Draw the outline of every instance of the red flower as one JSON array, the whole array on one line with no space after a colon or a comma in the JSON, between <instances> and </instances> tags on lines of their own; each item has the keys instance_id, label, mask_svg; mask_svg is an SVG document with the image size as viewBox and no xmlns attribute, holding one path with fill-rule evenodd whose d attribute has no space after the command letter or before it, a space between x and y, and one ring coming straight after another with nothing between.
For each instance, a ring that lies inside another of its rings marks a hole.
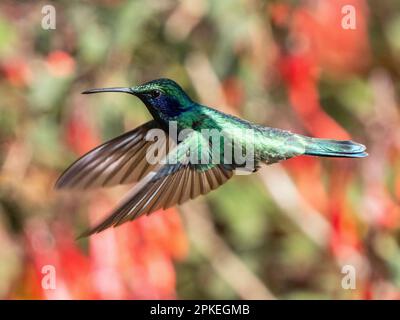
<instances>
[{"instance_id":1,"label":"red flower","mask_svg":"<svg viewBox=\"0 0 400 320\"><path fill-rule=\"evenodd\" d=\"M31 71L28 65L24 59L20 58L12 58L2 62L0 68L1 72L6 80L11 84L15 86L19 87L27 85L30 81L32 76Z\"/></svg>"},{"instance_id":2,"label":"red flower","mask_svg":"<svg viewBox=\"0 0 400 320\"><path fill-rule=\"evenodd\" d=\"M57 77L65 77L70 75L74 72L75 68L75 61L67 52L61 51L53 51L48 55L47 60L47 65L49 70L51 74Z\"/></svg>"}]
</instances>

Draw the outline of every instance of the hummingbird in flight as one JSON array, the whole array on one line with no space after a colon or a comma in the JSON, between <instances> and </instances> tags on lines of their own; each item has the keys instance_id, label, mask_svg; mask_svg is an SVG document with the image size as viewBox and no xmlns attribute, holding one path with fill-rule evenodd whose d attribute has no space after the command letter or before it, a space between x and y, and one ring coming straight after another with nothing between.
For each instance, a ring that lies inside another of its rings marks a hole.
<instances>
[{"instance_id":1,"label":"hummingbird in flight","mask_svg":"<svg viewBox=\"0 0 400 320\"><path fill-rule=\"evenodd\" d=\"M211 141L202 134L203 130L224 131L225 136L242 145L248 143L249 135L242 132L251 132L252 144L253 149L251 155L254 165L252 171L257 171L261 163L270 164L301 155L324 157L360 158L368 156L364 145L348 140L321 139L293 133L289 131L258 125L200 104L192 100L188 95L175 81L168 79L157 79L138 86L90 89L81 93L88 94L111 92L125 93L138 97L145 105L154 119L134 129L106 142L87 153L73 163L59 178L56 183L56 188L67 188L84 189L137 182L120 205L102 221L82 234L82 238L102 231L112 226L117 226L160 209L165 209L214 190L229 180L237 169L243 168L244 164L234 160L226 161L228 150L220 145L214 147L215 141ZM155 143L167 142L170 122L175 122L177 133L189 130L183 139L171 147L164 150L163 160L158 163L149 162L146 154ZM215 149L210 157L214 160L216 152L224 160L203 162L193 161L192 150L197 151L202 145ZM163 142L146 138L150 130L160 130L167 135Z\"/></svg>"}]
</instances>

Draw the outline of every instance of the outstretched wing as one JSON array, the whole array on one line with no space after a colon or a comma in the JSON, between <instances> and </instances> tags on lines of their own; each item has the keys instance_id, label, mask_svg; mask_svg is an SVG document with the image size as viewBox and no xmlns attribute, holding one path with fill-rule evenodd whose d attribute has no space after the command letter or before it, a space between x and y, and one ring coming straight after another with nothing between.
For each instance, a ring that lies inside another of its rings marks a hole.
<instances>
[{"instance_id":1,"label":"outstretched wing","mask_svg":"<svg viewBox=\"0 0 400 320\"><path fill-rule=\"evenodd\" d=\"M149 214L161 208L166 209L176 204L180 204L199 195L205 194L226 182L233 174L232 167L222 164L197 164L190 155L189 149L203 138L200 133L194 132L168 154L164 160L165 164L160 165L154 170L147 174L131 191L125 201L103 221L93 228L83 233L81 237L88 236L95 233L101 232L111 226L118 226L127 221L132 220L144 214Z\"/></svg>"},{"instance_id":2,"label":"outstretched wing","mask_svg":"<svg viewBox=\"0 0 400 320\"><path fill-rule=\"evenodd\" d=\"M146 140L146 135L150 130L159 128L156 121L152 120L140 126L93 149L73 163L60 177L56 183L56 188L69 188L84 189L103 186L109 186L137 181L155 167L149 163L146 158L146 153L151 145L156 142ZM158 140L157 143L161 146L167 146L169 142ZM165 134L164 140L168 139Z\"/></svg>"}]
</instances>

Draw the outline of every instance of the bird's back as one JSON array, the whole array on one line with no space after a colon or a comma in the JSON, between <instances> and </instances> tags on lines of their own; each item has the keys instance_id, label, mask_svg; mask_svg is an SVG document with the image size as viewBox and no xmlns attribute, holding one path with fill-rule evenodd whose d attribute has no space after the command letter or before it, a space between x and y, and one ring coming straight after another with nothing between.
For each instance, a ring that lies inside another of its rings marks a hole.
<instances>
[{"instance_id":1,"label":"bird's back","mask_svg":"<svg viewBox=\"0 0 400 320\"><path fill-rule=\"evenodd\" d=\"M205 132L213 130L211 133L223 135L221 142L226 143L226 138L242 148L253 148L254 158L255 162L263 161L270 163L289 158L304 153L304 143L298 136L288 131L262 126L219 111L209 107L203 106L187 112L189 113L183 116L182 126ZM220 151L223 156L226 150L220 145Z\"/></svg>"}]
</instances>

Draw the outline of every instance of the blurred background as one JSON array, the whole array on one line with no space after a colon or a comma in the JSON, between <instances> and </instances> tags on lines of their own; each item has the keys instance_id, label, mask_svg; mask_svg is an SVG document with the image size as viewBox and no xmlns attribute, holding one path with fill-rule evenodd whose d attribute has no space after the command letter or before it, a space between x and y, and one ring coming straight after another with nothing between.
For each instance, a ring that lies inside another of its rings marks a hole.
<instances>
[{"instance_id":1,"label":"blurred background","mask_svg":"<svg viewBox=\"0 0 400 320\"><path fill-rule=\"evenodd\" d=\"M0 298L7 299L216 299L313 299L400 299L400 112L399 98L400 56L400 3L394 1L332 0L298 1L226 0L138 1L108 0L86 1L2 1L0 8ZM54 191L53 185L59 175L75 159L100 143L147 121L149 114L139 100L126 95L106 95L82 96L79 92L92 87L129 86L160 77L169 77L181 84L197 101L261 124L323 138L352 139L367 145L370 156L364 159L341 160L300 157L264 168L256 175L234 177L230 182L208 195L179 207L155 214L76 242L76 236L115 207L129 186L83 192ZM46 5L55 6L55 29L46 29L49 19ZM55 283L48 282L49 270L55 271ZM355 275L355 282L348 282L350 276Z\"/></svg>"}]
</instances>

